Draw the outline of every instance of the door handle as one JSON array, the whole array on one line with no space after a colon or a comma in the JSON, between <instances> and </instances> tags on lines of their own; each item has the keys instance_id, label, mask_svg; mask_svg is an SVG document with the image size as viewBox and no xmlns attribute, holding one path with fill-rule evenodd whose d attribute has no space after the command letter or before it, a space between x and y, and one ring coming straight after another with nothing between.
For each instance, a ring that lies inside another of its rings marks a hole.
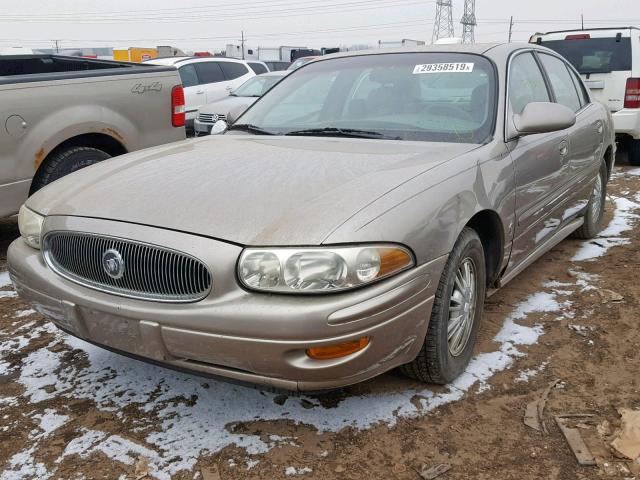
<instances>
[{"instance_id":1,"label":"door handle","mask_svg":"<svg viewBox=\"0 0 640 480\"><path fill-rule=\"evenodd\" d=\"M232 86L228 86L227 85L226 90L229 91L233 90L233 87Z\"/></svg>"},{"instance_id":2,"label":"door handle","mask_svg":"<svg viewBox=\"0 0 640 480\"><path fill-rule=\"evenodd\" d=\"M559 146L559 152L562 157L565 157L568 153L568 143L565 141L563 141Z\"/></svg>"},{"instance_id":3,"label":"door handle","mask_svg":"<svg viewBox=\"0 0 640 480\"><path fill-rule=\"evenodd\" d=\"M199 95L206 93L205 92L204 90L200 90L195 93Z\"/></svg>"}]
</instances>

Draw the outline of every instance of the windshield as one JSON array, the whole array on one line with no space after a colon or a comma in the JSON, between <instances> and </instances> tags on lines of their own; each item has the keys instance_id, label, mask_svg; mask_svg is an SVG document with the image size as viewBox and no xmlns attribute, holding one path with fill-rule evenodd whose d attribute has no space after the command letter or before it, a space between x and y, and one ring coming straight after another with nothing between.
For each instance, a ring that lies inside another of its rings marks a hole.
<instances>
[{"instance_id":1,"label":"windshield","mask_svg":"<svg viewBox=\"0 0 640 480\"><path fill-rule=\"evenodd\" d=\"M495 115L495 74L491 63L485 58L477 55L453 53L410 53L404 54L381 54L339 58L317 62L293 73L278 84L237 121L236 127L251 126L251 131L279 135L294 134L343 135L347 133L376 138L449 142L482 143L492 134Z\"/></svg>"},{"instance_id":2,"label":"windshield","mask_svg":"<svg viewBox=\"0 0 640 480\"><path fill-rule=\"evenodd\" d=\"M268 90L279 81L283 77L277 76L257 76L250 79L233 92L232 95L240 97L260 97Z\"/></svg>"},{"instance_id":3,"label":"windshield","mask_svg":"<svg viewBox=\"0 0 640 480\"><path fill-rule=\"evenodd\" d=\"M598 73L609 73L615 71L632 71L631 41L629 37L618 40L614 37L611 38L597 38L547 41L543 41L542 45L555 51L567 59L581 74Z\"/></svg>"}]
</instances>

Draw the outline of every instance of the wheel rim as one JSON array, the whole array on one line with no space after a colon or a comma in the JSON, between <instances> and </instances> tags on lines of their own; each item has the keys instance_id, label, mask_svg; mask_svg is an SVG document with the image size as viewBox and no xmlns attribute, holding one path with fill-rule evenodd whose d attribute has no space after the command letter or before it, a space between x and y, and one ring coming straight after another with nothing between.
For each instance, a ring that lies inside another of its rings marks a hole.
<instances>
[{"instance_id":1,"label":"wheel rim","mask_svg":"<svg viewBox=\"0 0 640 480\"><path fill-rule=\"evenodd\" d=\"M456 273L454 284L450 300L449 310L448 333L448 345L449 351L452 356L456 357L462 354L466 347L470 337L474 321L477 290L476 270L475 265L472 259L466 258L460 264Z\"/></svg>"},{"instance_id":2,"label":"wheel rim","mask_svg":"<svg viewBox=\"0 0 640 480\"><path fill-rule=\"evenodd\" d=\"M593 191L591 201L591 207L590 205L591 212L591 216L594 222L598 221L602 212L602 201L603 187L602 176L598 175Z\"/></svg>"}]
</instances>

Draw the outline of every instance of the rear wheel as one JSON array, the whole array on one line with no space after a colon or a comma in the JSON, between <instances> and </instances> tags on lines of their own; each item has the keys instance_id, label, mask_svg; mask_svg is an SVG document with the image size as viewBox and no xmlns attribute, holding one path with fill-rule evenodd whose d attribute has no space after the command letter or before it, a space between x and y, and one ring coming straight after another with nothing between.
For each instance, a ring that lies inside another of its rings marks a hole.
<instances>
[{"instance_id":1,"label":"rear wheel","mask_svg":"<svg viewBox=\"0 0 640 480\"><path fill-rule=\"evenodd\" d=\"M640 164L640 140L632 139L628 141L628 157L630 165L639 166Z\"/></svg>"},{"instance_id":2,"label":"rear wheel","mask_svg":"<svg viewBox=\"0 0 640 480\"><path fill-rule=\"evenodd\" d=\"M604 215L606 200L606 190L608 174L606 163L603 162L601 167L585 212L583 225L573 233L573 237L581 239L589 239L593 238L601 231Z\"/></svg>"},{"instance_id":3,"label":"rear wheel","mask_svg":"<svg viewBox=\"0 0 640 480\"><path fill-rule=\"evenodd\" d=\"M465 227L452 251L446 264L437 289L426 339L416 359L410 363L402 366L402 371L408 376L427 383L446 384L458 377L466 368L471 358L476 341L477 332L483 311L486 287L485 258L481 240L473 229Z\"/></svg>"},{"instance_id":4,"label":"rear wheel","mask_svg":"<svg viewBox=\"0 0 640 480\"><path fill-rule=\"evenodd\" d=\"M69 147L53 153L47 158L33 181L31 192L32 194L48 184L60 178L83 168L110 158L112 157L105 152L96 148L86 147Z\"/></svg>"}]
</instances>

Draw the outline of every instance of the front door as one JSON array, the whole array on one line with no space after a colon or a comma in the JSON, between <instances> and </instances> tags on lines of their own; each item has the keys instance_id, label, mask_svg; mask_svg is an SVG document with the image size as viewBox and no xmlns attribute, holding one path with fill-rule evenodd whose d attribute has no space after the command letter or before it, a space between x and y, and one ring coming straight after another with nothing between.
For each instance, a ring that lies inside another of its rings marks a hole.
<instances>
[{"instance_id":1,"label":"front door","mask_svg":"<svg viewBox=\"0 0 640 480\"><path fill-rule=\"evenodd\" d=\"M562 218L555 214L557 205L563 201L563 184L570 174L569 157L569 140L567 131L525 136L509 142L508 146L513 160L516 179L516 226L510 264L510 268L517 266L557 232L562 222ZM509 77L509 111L507 121L511 121L513 115L520 114L530 102L552 102L552 96L538 63L532 52L522 52L513 58L510 66Z\"/></svg>"}]
</instances>

